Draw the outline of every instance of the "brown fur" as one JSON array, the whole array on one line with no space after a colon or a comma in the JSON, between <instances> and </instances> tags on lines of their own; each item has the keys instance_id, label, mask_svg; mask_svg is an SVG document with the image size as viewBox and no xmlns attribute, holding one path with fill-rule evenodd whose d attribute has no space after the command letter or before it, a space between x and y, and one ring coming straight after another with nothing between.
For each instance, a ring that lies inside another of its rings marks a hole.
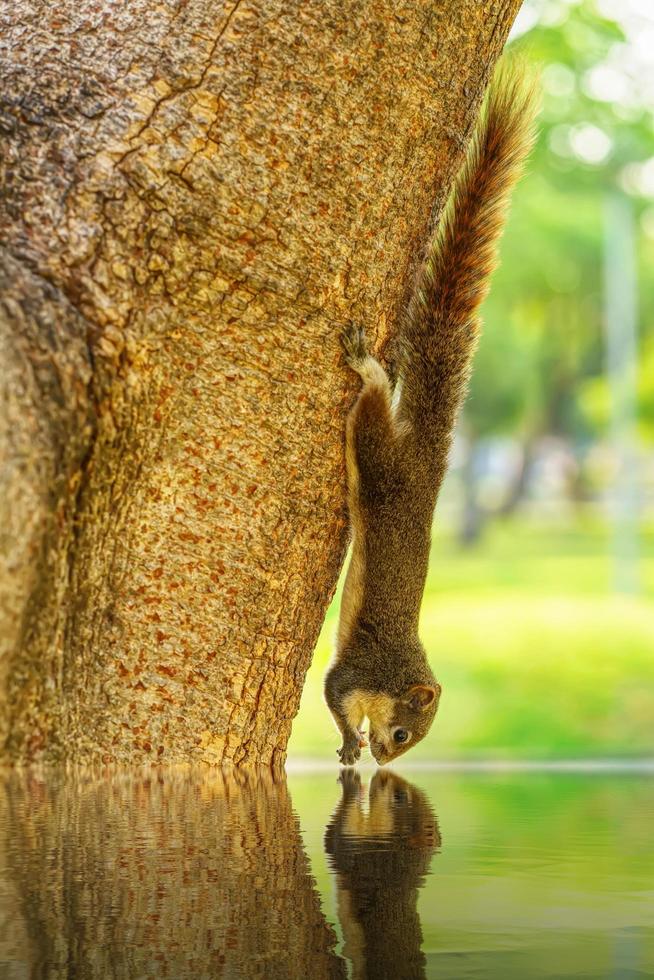
<instances>
[{"instance_id":1,"label":"brown fur","mask_svg":"<svg viewBox=\"0 0 654 980\"><path fill-rule=\"evenodd\" d=\"M411 980L425 977L426 960L421 950L423 937L417 907L418 893L441 841L436 817L426 795L389 770L376 772L366 795L357 772L345 770L341 775L342 797L325 834L325 849L336 880L338 913L344 939L343 954L350 961L353 980Z\"/></svg>"},{"instance_id":2,"label":"brown fur","mask_svg":"<svg viewBox=\"0 0 654 980\"><path fill-rule=\"evenodd\" d=\"M399 367L401 395L394 409L389 380L381 365L367 352L363 331L349 325L342 335L347 361L365 383L347 422L346 451L353 551L344 590L335 661L326 677L325 697L344 739L339 754L343 764L355 763L363 743L359 715L362 704L370 723L370 742L373 755L381 764L403 753L427 734L437 710L440 692L417 634L418 620L427 570L434 506L446 469L453 427L465 391L479 329L478 308L487 292L511 190L533 140L534 98L520 74L501 72L494 81L464 165L457 179L450 206L429 248L401 333L402 355ZM395 744L392 733L399 727L411 733L406 743Z\"/></svg>"}]
</instances>

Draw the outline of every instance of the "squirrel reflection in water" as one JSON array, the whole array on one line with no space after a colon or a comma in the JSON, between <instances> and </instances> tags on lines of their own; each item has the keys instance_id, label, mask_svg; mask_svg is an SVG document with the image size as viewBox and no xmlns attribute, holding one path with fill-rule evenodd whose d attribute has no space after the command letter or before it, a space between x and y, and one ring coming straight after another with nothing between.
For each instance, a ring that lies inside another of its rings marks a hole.
<instances>
[{"instance_id":1,"label":"squirrel reflection in water","mask_svg":"<svg viewBox=\"0 0 654 980\"><path fill-rule=\"evenodd\" d=\"M343 954L352 962L354 980L412 980L425 977L425 957L421 950L422 934L417 907L418 890L423 884L433 856L441 841L435 814L424 793L391 771L377 771L370 784L367 802L358 772L347 770L341 773L342 796L325 836L325 848L337 881L338 911L344 938Z\"/></svg>"}]
</instances>

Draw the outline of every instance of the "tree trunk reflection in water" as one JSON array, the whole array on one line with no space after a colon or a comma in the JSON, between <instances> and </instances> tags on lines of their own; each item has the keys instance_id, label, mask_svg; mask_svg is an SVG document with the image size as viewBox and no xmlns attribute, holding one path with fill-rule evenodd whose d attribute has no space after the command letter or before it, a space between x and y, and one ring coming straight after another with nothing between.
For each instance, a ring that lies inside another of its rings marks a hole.
<instances>
[{"instance_id":1,"label":"tree trunk reflection in water","mask_svg":"<svg viewBox=\"0 0 654 980\"><path fill-rule=\"evenodd\" d=\"M429 870L433 854L440 846L441 839L435 814L425 794L389 770L379 770L371 781L367 801L357 772L345 769L341 776L343 795L325 835L325 847L337 880L338 912L344 936L344 953L351 962L353 980L420 980L425 977L425 957L422 951L422 932L417 907L418 892Z\"/></svg>"},{"instance_id":2,"label":"tree trunk reflection in water","mask_svg":"<svg viewBox=\"0 0 654 980\"><path fill-rule=\"evenodd\" d=\"M8 912L0 937L0 963L15 966L21 976L78 978L221 977L329 978L346 976L344 961L334 954L335 934L324 918L285 780L265 773L229 775L212 770L160 770L127 773L114 770L41 775L13 773L6 777L0 815L0 899Z\"/></svg>"}]
</instances>

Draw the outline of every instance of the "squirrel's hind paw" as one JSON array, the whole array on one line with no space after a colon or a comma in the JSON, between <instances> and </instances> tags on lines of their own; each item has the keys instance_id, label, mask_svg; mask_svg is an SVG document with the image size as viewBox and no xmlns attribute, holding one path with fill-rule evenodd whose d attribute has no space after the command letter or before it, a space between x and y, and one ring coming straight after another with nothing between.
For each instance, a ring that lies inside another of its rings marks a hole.
<instances>
[{"instance_id":1,"label":"squirrel's hind paw","mask_svg":"<svg viewBox=\"0 0 654 980\"><path fill-rule=\"evenodd\" d=\"M347 363L356 370L360 367L368 355L365 332L363 327L350 322L342 328L341 336L341 340Z\"/></svg>"}]
</instances>

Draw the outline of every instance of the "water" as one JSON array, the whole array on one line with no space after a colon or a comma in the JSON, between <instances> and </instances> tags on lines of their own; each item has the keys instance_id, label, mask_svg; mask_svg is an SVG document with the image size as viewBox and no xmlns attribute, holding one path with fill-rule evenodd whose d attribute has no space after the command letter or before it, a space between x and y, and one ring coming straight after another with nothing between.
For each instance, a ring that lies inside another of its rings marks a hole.
<instances>
[{"instance_id":1,"label":"water","mask_svg":"<svg viewBox=\"0 0 654 980\"><path fill-rule=\"evenodd\" d=\"M227 775L204 769L4 775L0 802L0 978L39 978L327 978L352 976L360 980L402 980L412 978L654 978L654 777L646 774L519 773L507 774L405 770L404 777L386 770L347 773L340 783L336 770L291 773L286 781L265 775Z\"/></svg>"}]
</instances>

